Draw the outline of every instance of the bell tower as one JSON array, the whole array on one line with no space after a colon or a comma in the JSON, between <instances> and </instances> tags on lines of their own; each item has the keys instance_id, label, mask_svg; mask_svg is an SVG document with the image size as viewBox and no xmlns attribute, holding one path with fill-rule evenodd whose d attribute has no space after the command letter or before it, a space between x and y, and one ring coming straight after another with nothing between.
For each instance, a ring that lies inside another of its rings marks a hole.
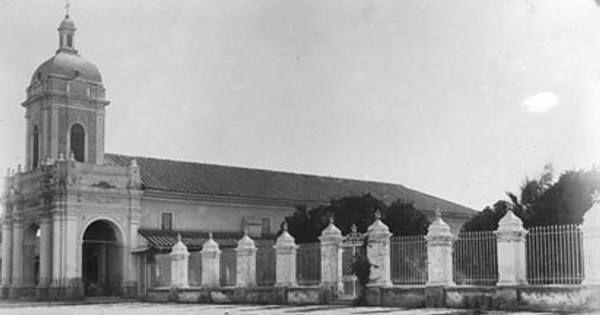
<instances>
[{"instance_id":1,"label":"bell tower","mask_svg":"<svg viewBox=\"0 0 600 315\"><path fill-rule=\"evenodd\" d=\"M34 73L27 91L27 99L21 104L26 110L26 171L37 168L47 159L59 159L63 157L85 163L103 164L104 150L105 107L110 103L105 98L105 91L100 73L93 64L80 56L74 45L76 27L67 13L58 28L59 38L59 46L54 56L40 65Z\"/></svg>"}]
</instances>

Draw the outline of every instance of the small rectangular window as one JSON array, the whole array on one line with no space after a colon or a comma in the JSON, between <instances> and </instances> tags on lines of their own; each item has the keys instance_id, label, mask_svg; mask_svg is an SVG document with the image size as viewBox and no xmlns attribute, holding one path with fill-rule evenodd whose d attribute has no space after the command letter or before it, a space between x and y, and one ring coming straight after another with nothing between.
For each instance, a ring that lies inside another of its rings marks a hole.
<instances>
[{"instance_id":1,"label":"small rectangular window","mask_svg":"<svg viewBox=\"0 0 600 315\"><path fill-rule=\"evenodd\" d=\"M171 213L162 213L161 224L161 229L164 230L172 230L173 228L173 214Z\"/></svg>"},{"instance_id":2,"label":"small rectangular window","mask_svg":"<svg viewBox=\"0 0 600 315\"><path fill-rule=\"evenodd\" d=\"M270 234L270 219L268 218L263 218L262 221L262 229L261 233L264 237L265 236Z\"/></svg>"}]
</instances>

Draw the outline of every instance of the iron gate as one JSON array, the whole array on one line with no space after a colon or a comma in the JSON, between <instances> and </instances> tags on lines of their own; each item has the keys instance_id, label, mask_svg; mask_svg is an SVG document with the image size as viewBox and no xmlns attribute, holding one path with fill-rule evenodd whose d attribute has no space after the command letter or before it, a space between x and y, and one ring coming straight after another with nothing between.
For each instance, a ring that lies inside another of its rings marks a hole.
<instances>
[{"instance_id":1,"label":"iron gate","mask_svg":"<svg viewBox=\"0 0 600 315\"><path fill-rule=\"evenodd\" d=\"M352 263L356 254L362 250L362 244L365 238L365 235L358 232L356 225L352 225L351 233L345 236L340 247L341 265L341 277L339 277L341 280L339 291L339 298L345 298L352 299L357 296L360 289L357 278L352 271Z\"/></svg>"}]
</instances>

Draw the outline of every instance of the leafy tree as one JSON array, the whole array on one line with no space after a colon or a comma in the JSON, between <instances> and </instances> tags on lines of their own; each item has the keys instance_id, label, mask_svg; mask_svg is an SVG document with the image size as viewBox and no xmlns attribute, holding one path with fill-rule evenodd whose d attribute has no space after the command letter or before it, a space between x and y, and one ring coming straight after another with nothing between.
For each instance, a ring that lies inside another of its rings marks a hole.
<instances>
[{"instance_id":1,"label":"leafy tree","mask_svg":"<svg viewBox=\"0 0 600 315\"><path fill-rule=\"evenodd\" d=\"M416 235L426 233L429 223L426 216L415 208L412 203L400 200L395 201L388 207L381 201L369 194L361 196L351 196L333 200L327 205L321 205L309 210L304 206L297 206L295 211L292 215L285 218L289 233L294 236L298 243L317 242L322 231L329 223L329 219L332 215L336 225L344 235L350 232L352 225L356 225L359 232L366 232L367 228L375 221L375 212L379 210L382 215L382 221L389 226L391 232L395 235Z\"/></svg>"},{"instance_id":2,"label":"leafy tree","mask_svg":"<svg viewBox=\"0 0 600 315\"><path fill-rule=\"evenodd\" d=\"M397 200L389 206L384 214L383 222L387 225L392 233L397 236L418 235L425 235L428 230L429 222L426 215L422 212L417 210L412 202L408 202L401 200Z\"/></svg>"},{"instance_id":3,"label":"leafy tree","mask_svg":"<svg viewBox=\"0 0 600 315\"><path fill-rule=\"evenodd\" d=\"M487 230L495 230L498 226L498 221L505 215L507 207L511 207L517 216L523 220L525 227L565 224L582 223L585 212L592 207L592 196L595 191L600 191L600 169L596 168L589 170L573 170L564 172L556 182L552 182L552 167L547 165L539 179L526 179L522 185L519 194L507 193L510 201L500 200L491 207L487 207L475 216L463 226L462 231Z\"/></svg>"}]
</instances>

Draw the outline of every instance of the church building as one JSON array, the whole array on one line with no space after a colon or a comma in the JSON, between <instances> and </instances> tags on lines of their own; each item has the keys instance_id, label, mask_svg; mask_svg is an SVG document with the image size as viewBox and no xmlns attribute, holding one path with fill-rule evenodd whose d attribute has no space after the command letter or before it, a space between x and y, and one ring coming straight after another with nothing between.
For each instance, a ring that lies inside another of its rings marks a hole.
<instances>
[{"instance_id":1,"label":"church building","mask_svg":"<svg viewBox=\"0 0 600 315\"><path fill-rule=\"evenodd\" d=\"M245 231L254 238L267 240L277 233L284 218L292 213L297 205L311 207L328 203L331 199L369 193L388 204L399 199L412 201L416 208L431 216L438 206L455 234L474 213L472 209L395 184L317 176L292 173L106 153L104 144L106 110L109 103L100 72L96 66L79 55L75 45L76 26L67 14L58 27L59 46L55 54L34 71L22 105L25 110L26 136L24 166L6 175L2 200L2 236L0 297L4 299L28 298L47 299L67 299L91 296L139 297L147 289L154 262L153 255L171 248L180 233L191 251L198 251L211 231L219 243L235 242Z\"/></svg>"}]
</instances>

